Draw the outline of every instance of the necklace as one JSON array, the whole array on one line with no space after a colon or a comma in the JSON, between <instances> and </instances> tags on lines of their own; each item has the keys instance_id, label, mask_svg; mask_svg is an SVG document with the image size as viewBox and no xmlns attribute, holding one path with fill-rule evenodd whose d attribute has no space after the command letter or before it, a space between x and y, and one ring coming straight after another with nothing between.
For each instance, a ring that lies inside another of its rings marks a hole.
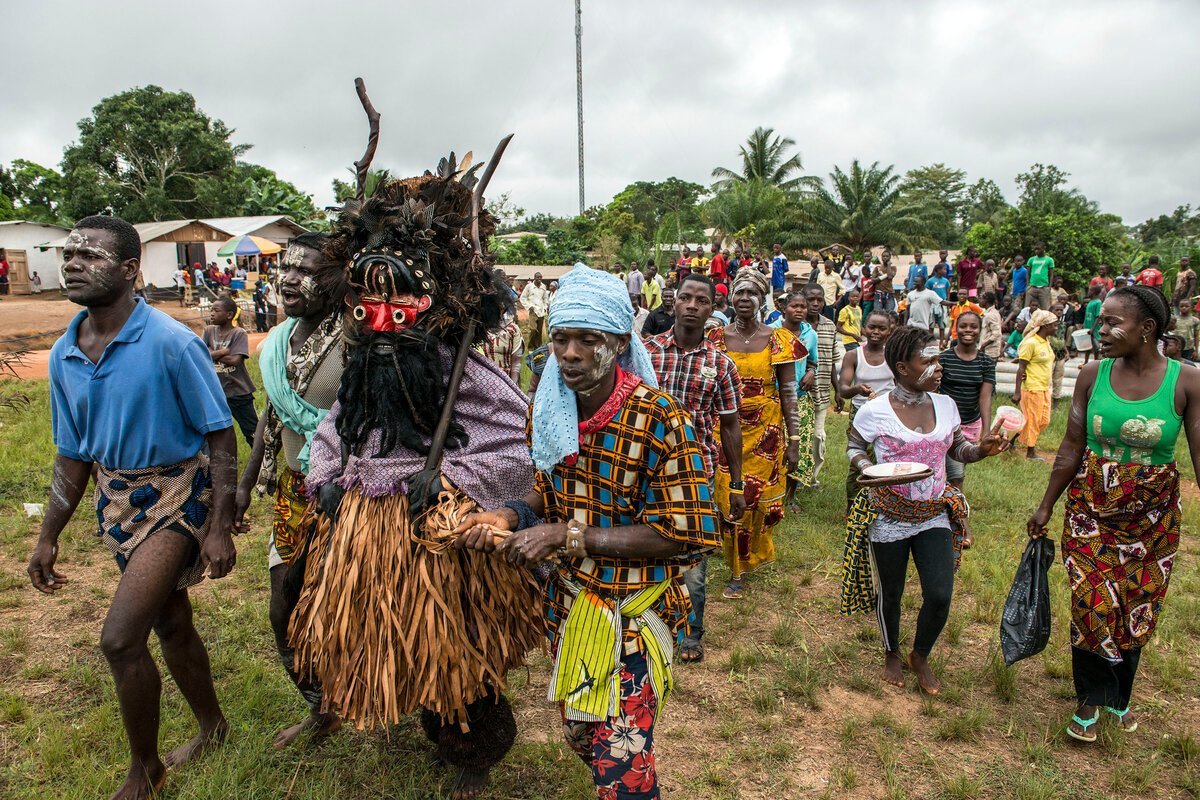
<instances>
[{"instance_id":1,"label":"necklace","mask_svg":"<svg viewBox=\"0 0 1200 800\"><path fill-rule=\"evenodd\" d=\"M747 336L742 332L741 327L740 320L737 320L733 326L732 326L734 330L743 341L746 346L750 345L753 339L754 335L756 335L758 331L757 323L756 323L753 331L750 336Z\"/></svg>"},{"instance_id":2,"label":"necklace","mask_svg":"<svg viewBox=\"0 0 1200 800\"><path fill-rule=\"evenodd\" d=\"M897 383L890 395L903 406L914 406L919 405L925 401L928 397L928 393L923 391L917 391L911 390Z\"/></svg>"}]
</instances>

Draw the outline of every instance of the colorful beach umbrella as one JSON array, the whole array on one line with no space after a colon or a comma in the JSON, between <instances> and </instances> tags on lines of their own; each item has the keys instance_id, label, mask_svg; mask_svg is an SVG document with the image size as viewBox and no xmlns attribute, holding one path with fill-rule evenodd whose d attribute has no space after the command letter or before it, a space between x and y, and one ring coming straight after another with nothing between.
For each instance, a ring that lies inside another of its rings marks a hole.
<instances>
[{"instance_id":1,"label":"colorful beach umbrella","mask_svg":"<svg viewBox=\"0 0 1200 800\"><path fill-rule=\"evenodd\" d=\"M282 248L277 244L266 239L246 234L236 237L230 240L218 250L218 256L241 256L268 255L280 252Z\"/></svg>"}]
</instances>

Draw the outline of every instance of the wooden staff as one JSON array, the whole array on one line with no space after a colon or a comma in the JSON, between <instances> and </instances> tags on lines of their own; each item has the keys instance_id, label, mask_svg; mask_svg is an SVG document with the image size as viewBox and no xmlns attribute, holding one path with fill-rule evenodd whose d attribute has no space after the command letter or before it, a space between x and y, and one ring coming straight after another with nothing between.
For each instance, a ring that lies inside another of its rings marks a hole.
<instances>
[{"instance_id":1,"label":"wooden staff","mask_svg":"<svg viewBox=\"0 0 1200 800\"><path fill-rule=\"evenodd\" d=\"M362 158L355 162L357 183L356 199L360 202L364 201L365 196L366 180L370 165L373 160L378 145L380 115L374 107L366 91L363 79L359 76L355 81L356 91L369 121L369 136L366 150Z\"/></svg>"},{"instance_id":2,"label":"wooden staff","mask_svg":"<svg viewBox=\"0 0 1200 800\"><path fill-rule=\"evenodd\" d=\"M457 398L465 369L465 365L475 332L475 322L473 319L468 322L456 354L446 393L443 409L433 436L425 467L426 472L440 467L449 427L453 417L453 408ZM498 145L473 193L472 206L472 238L474 249L473 259L478 260L482 258L479 218L482 208L483 194L505 149L514 134L508 134Z\"/></svg>"}]
</instances>

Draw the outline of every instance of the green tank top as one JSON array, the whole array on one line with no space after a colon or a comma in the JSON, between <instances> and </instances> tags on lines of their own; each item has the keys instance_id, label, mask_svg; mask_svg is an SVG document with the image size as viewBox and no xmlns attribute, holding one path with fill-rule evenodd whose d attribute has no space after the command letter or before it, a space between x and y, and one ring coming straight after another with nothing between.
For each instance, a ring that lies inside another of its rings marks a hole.
<instances>
[{"instance_id":1,"label":"green tank top","mask_svg":"<svg viewBox=\"0 0 1200 800\"><path fill-rule=\"evenodd\" d=\"M1087 446L1101 457L1113 461L1146 465L1164 465L1174 462L1176 441L1181 428L1182 418L1175 411L1175 389L1181 366L1180 362L1168 360L1164 379L1156 392L1143 400L1129 401L1115 395L1110 382L1112 359L1103 359L1100 363L1097 379L1087 406Z\"/></svg>"}]
</instances>

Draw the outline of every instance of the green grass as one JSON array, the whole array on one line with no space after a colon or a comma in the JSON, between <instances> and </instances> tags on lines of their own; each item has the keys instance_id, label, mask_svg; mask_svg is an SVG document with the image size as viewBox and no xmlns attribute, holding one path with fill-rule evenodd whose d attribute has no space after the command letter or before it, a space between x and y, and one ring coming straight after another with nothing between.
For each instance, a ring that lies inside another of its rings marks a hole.
<instances>
[{"instance_id":1,"label":"green grass","mask_svg":"<svg viewBox=\"0 0 1200 800\"><path fill-rule=\"evenodd\" d=\"M1200 575L1197 569L1196 502L1185 498L1185 530L1162 622L1145 655L1134 698L1142 729L1126 737L1105 723L1100 743L1084 754L1060 733L1073 707L1067 632L1068 594L1060 564L1051 572L1054 633L1045 653L1008 669L996 653L999 613L1025 542L1024 525L1046 484L1048 467L1008 455L967 468L976 543L959 570L950 623L931 659L945 686L939 698L922 698L909 674L905 690L880 687L878 635L871 619L848 619L837 615L837 578L841 560L845 417L832 416L824 489L803 498L804 513L788 518L776 533L777 564L750 578L746 598L736 604L719 598L728 571L719 558L711 561L706 661L677 669L678 692L662 712L656 745L666 796L723 799L826 797L925 798L1200 797L1200 719L1196 691L1200 660ZM23 567L38 527L22 513L22 502L46 502L53 458L44 381L24 385L33 402L27 411L0 414L0 695L0 798L106 798L120 780L127 756L109 671L97 648L100 625L117 576L110 558L94 538L88 497L60 542L60 567L74 581L56 597L37 597L26 583ZM234 729L224 749L170 777L167 798L427 798L448 781L448 772L429 765L427 744L414 720L380 733L346 731L326 743L279 752L268 746L275 731L302 715L303 705L277 664L267 618L266 531L270 505L258 500L252 509L254 533L239 539L239 565L231 577L194 590L197 623L209 647L219 695ZM573 798L591 797L589 773L561 741L558 713L545 702L547 658L537 655L529 671L514 672L511 689L521 735L485 798ZM174 746L193 734L193 722L175 686L164 676L162 746ZM901 637L911 637L920 591L912 575L904 608ZM1063 429L1065 404L1060 404L1042 448L1052 449Z\"/></svg>"}]
</instances>

